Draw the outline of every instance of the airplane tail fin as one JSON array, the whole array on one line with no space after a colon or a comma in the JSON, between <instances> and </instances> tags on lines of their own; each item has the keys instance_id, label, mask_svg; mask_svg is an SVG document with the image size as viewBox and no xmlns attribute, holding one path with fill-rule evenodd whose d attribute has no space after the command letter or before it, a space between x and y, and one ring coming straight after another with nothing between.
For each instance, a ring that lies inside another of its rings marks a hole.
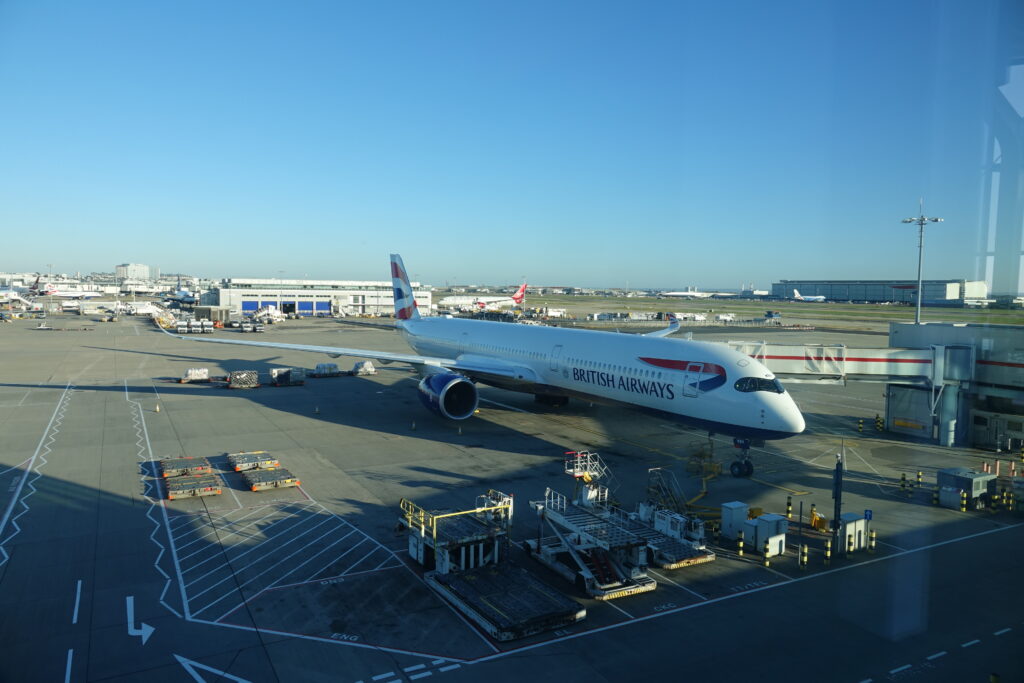
<instances>
[{"instance_id":1,"label":"airplane tail fin","mask_svg":"<svg viewBox=\"0 0 1024 683\"><path fill-rule=\"evenodd\" d=\"M516 305L521 305L524 301L526 292L527 284L525 281L511 298Z\"/></svg>"},{"instance_id":2,"label":"airplane tail fin","mask_svg":"<svg viewBox=\"0 0 1024 683\"><path fill-rule=\"evenodd\" d=\"M802 297L797 289L793 289L794 298L801 301Z\"/></svg>"},{"instance_id":3,"label":"airplane tail fin","mask_svg":"<svg viewBox=\"0 0 1024 683\"><path fill-rule=\"evenodd\" d=\"M394 294L395 316L397 320L414 320L420 318L410 281L400 255L391 253L390 258Z\"/></svg>"}]
</instances>

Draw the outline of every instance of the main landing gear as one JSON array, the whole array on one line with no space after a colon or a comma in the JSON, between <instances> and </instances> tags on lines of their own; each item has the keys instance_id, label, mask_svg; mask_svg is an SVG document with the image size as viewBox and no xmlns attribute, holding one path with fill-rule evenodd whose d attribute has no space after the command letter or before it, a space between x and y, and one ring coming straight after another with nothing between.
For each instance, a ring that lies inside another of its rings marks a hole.
<instances>
[{"instance_id":1,"label":"main landing gear","mask_svg":"<svg viewBox=\"0 0 1024 683\"><path fill-rule=\"evenodd\" d=\"M730 466L730 472L734 478L743 478L752 476L754 469L753 464L749 456L750 440L746 439L736 438L734 441L734 447L741 449L741 458L732 462Z\"/></svg>"}]
</instances>

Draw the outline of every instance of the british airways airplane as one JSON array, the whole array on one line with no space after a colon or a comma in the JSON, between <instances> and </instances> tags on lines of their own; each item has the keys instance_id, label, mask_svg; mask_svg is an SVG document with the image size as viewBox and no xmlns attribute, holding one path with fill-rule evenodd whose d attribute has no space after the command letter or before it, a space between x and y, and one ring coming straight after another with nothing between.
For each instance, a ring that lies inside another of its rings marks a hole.
<instances>
[{"instance_id":1,"label":"british airways airplane","mask_svg":"<svg viewBox=\"0 0 1024 683\"><path fill-rule=\"evenodd\" d=\"M623 405L687 423L712 433L734 436L744 456L729 467L734 476L750 476L754 469L746 452L751 440L778 439L800 434L805 428L804 417L782 385L763 364L722 344L663 338L679 328L676 320L668 328L645 335L526 325L419 315L410 282L399 254L390 255L397 327L415 354L408 354L338 347L206 338L178 338L198 341L295 350L410 364L420 373L419 392L422 402L432 411L451 420L471 418L479 403L477 383L535 395L540 403L562 406L571 396L594 402Z\"/></svg>"}]
</instances>

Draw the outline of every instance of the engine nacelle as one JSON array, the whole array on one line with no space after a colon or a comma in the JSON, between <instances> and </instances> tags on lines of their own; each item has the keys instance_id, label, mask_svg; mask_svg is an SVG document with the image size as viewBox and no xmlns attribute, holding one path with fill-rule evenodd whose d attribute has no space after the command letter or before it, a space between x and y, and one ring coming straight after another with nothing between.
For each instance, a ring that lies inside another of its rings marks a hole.
<instances>
[{"instance_id":1,"label":"engine nacelle","mask_svg":"<svg viewBox=\"0 0 1024 683\"><path fill-rule=\"evenodd\" d=\"M475 385L465 376L451 372L441 372L429 375L421 380L419 384L419 391L420 399L427 408L444 417L455 420L462 420L471 417L476 410L478 403L478 395Z\"/></svg>"}]
</instances>

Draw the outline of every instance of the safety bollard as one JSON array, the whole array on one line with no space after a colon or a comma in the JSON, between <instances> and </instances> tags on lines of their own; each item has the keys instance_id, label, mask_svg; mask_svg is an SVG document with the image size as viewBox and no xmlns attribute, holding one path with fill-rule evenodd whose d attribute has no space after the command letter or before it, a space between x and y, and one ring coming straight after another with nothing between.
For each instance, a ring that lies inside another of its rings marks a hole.
<instances>
[{"instance_id":1,"label":"safety bollard","mask_svg":"<svg viewBox=\"0 0 1024 683\"><path fill-rule=\"evenodd\" d=\"M744 532L741 530L737 532L737 555L742 558L744 554Z\"/></svg>"},{"instance_id":2,"label":"safety bollard","mask_svg":"<svg viewBox=\"0 0 1024 683\"><path fill-rule=\"evenodd\" d=\"M851 556L854 551L854 538L852 534L847 534L847 547L846 551L847 557Z\"/></svg>"},{"instance_id":3,"label":"safety bollard","mask_svg":"<svg viewBox=\"0 0 1024 683\"><path fill-rule=\"evenodd\" d=\"M825 540L825 544L824 563L826 567L830 566L831 556L831 538Z\"/></svg>"},{"instance_id":4,"label":"safety bollard","mask_svg":"<svg viewBox=\"0 0 1024 683\"><path fill-rule=\"evenodd\" d=\"M770 566L769 551L770 548L768 540L765 540L763 547L763 564L766 568Z\"/></svg>"},{"instance_id":5,"label":"safety bollard","mask_svg":"<svg viewBox=\"0 0 1024 683\"><path fill-rule=\"evenodd\" d=\"M936 506L938 506L940 501L939 500L939 492L937 489L933 491L932 500L932 504Z\"/></svg>"},{"instance_id":6,"label":"safety bollard","mask_svg":"<svg viewBox=\"0 0 1024 683\"><path fill-rule=\"evenodd\" d=\"M916 485L918 488L922 487L923 483L923 472L921 471L917 471L916 476Z\"/></svg>"},{"instance_id":7,"label":"safety bollard","mask_svg":"<svg viewBox=\"0 0 1024 683\"><path fill-rule=\"evenodd\" d=\"M997 491L991 496L990 503L990 512L994 514L998 512L1001 502L1002 495Z\"/></svg>"},{"instance_id":8,"label":"safety bollard","mask_svg":"<svg viewBox=\"0 0 1024 683\"><path fill-rule=\"evenodd\" d=\"M1006 508L1008 512L1013 513L1016 511L1016 506L1015 493L1011 490L1006 493L1007 498L1006 501Z\"/></svg>"},{"instance_id":9,"label":"safety bollard","mask_svg":"<svg viewBox=\"0 0 1024 683\"><path fill-rule=\"evenodd\" d=\"M864 423L863 419L859 419L858 422L858 432L861 433L863 432L863 423Z\"/></svg>"},{"instance_id":10,"label":"safety bollard","mask_svg":"<svg viewBox=\"0 0 1024 683\"><path fill-rule=\"evenodd\" d=\"M906 495L907 491L907 482L905 473L901 473L900 486L900 490L901 494Z\"/></svg>"},{"instance_id":11,"label":"safety bollard","mask_svg":"<svg viewBox=\"0 0 1024 683\"><path fill-rule=\"evenodd\" d=\"M808 560L809 550L807 544L802 544L800 552L800 567L802 570L806 570L808 565Z\"/></svg>"},{"instance_id":12,"label":"safety bollard","mask_svg":"<svg viewBox=\"0 0 1024 683\"><path fill-rule=\"evenodd\" d=\"M792 496L787 496L786 510L786 514L787 520L792 520Z\"/></svg>"},{"instance_id":13,"label":"safety bollard","mask_svg":"<svg viewBox=\"0 0 1024 683\"><path fill-rule=\"evenodd\" d=\"M966 491L962 490L960 492L960 512L966 512L967 508L967 495Z\"/></svg>"},{"instance_id":14,"label":"safety bollard","mask_svg":"<svg viewBox=\"0 0 1024 683\"><path fill-rule=\"evenodd\" d=\"M875 530L872 529L869 534L869 543L868 550L869 554L875 554L876 550L877 535Z\"/></svg>"},{"instance_id":15,"label":"safety bollard","mask_svg":"<svg viewBox=\"0 0 1024 683\"><path fill-rule=\"evenodd\" d=\"M155 412L158 413L159 413L161 409L159 404L157 404L155 408Z\"/></svg>"}]
</instances>

